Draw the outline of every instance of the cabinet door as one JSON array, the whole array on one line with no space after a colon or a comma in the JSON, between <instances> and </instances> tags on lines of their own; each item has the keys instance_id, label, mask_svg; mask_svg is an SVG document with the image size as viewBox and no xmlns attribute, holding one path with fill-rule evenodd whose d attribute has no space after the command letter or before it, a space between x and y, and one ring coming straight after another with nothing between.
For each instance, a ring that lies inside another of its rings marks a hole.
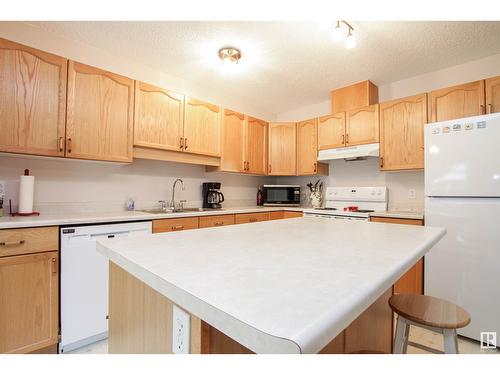
<instances>
[{"instance_id":1,"label":"cabinet door","mask_svg":"<svg viewBox=\"0 0 500 375\"><path fill-rule=\"evenodd\" d=\"M485 103L484 80L474 82L437 90L430 92L431 122L435 122L455 119L484 114L485 110L484 105Z\"/></svg>"},{"instance_id":2,"label":"cabinet door","mask_svg":"<svg viewBox=\"0 0 500 375\"><path fill-rule=\"evenodd\" d=\"M379 142L379 105L377 104L349 111L346 114L346 145L348 146L375 143Z\"/></svg>"},{"instance_id":3,"label":"cabinet door","mask_svg":"<svg viewBox=\"0 0 500 375\"><path fill-rule=\"evenodd\" d=\"M186 218L179 218L163 219L153 220L152 225L152 232L155 233L178 231L193 229L199 229L199 217L188 217Z\"/></svg>"},{"instance_id":4,"label":"cabinet door","mask_svg":"<svg viewBox=\"0 0 500 375\"><path fill-rule=\"evenodd\" d=\"M318 149L322 150L341 147L345 146L345 112L335 114L331 115L323 116L318 119Z\"/></svg>"},{"instance_id":5,"label":"cabinet door","mask_svg":"<svg viewBox=\"0 0 500 375\"><path fill-rule=\"evenodd\" d=\"M268 123L262 120L248 116L247 120L246 141L246 151L247 173L257 174L266 175L267 153L267 139Z\"/></svg>"},{"instance_id":6,"label":"cabinet door","mask_svg":"<svg viewBox=\"0 0 500 375\"><path fill-rule=\"evenodd\" d=\"M54 156L64 156L65 115L66 109L67 59L2 39L0 39L0 127L0 151L7 152Z\"/></svg>"},{"instance_id":7,"label":"cabinet door","mask_svg":"<svg viewBox=\"0 0 500 375\"><path fill-rule=\"evenodd\" d=\"M422 94L380 104L380 136L381 170L391 170L414 169L424 168L424 140L423 138L424 126L427 122L427 94Z\"/></svg>"},{"instance_id":8,"label":"cabinet door","mask_svg":"<svg viewBox=\"0 0 500 375\"><path fill-rule=\"evenodd\" d=\"M69 64L66 139L66 156L72 158L127 162L132 161L133 115L134 89L134 80L104 71L97 68L70 61Z\"/></svg>"},{"instance_id":9,"label":"cabinet door","mask_svg":"<svg viewBox=\"0 0 500 375\"><path fill-rule=\"evenodd\" d=\"M177 151L181 151L181 138L183 135L183 123L184 97L179 94L163 89L140 82L136 81L135 94L134 145L138 146Z\"/></svg>"},{"instance_id":10,"label":"cabinet door","mask_svg":"<svg viewBox=\"0 0 500 375\"><path fill-rule=\"evenodd\" d=\"M0 353L26 353L58 343L58 251L43 253L0 258Z\"/></svg>"},{"instance_id":11,"label":"cabinet door","mask_svg":"<svg viewBox=\"0 0 500 375\"><path fill-rule=\"evenodd\" d=\"M222 131L223 135L221 161L221 170L229 172L242 172L246 171L246 162L244 158L245 118L244 114L243 114L226 109L224 109L223 118L223 127Z\"/></svg>"},{"instance_id":12,"label":"cabinet door","mask_svg":"<svg viewBox=\"0 0 500 375\"><path fill-rule=\"evenodd\" d=\"M269 126L268 157L269 161L268 170L268 175L296 175L296 123L270 123Z\"/></svg>"},{"instance_id":13,"label":"cabinet door","mask_svg":"<svg viewBox=\"0 0 500 375\"><path fill-rule=\"evenodd\" d=\"M184 138L184 151L186 152L211 156L220 156L221 133L220 114L220 109L218 106L190 98L186 98L185 103Z\"/></svg>"},{"instance_id":14,"label":"cabinet door","mask_svg":"<svg viewBox=\"0 0 500 375\"><path fill-rule=\"evenodd\" d=\"M298 175L311 175L317 173L317 156L318 152L317 147L317 119L311 119L297 123L297 169Z\"/></svg>"},{"instance_id":15,"label":"cabinet door","mask_svg":"<svg viewBox=\"0 0 500 375\"><path fill-rule=\"evenodd\" d=\"M500 112L500 77L495 77L485 80L486 105L486 109L487 113L495 113Z\"/></svg>"}]
</instances>

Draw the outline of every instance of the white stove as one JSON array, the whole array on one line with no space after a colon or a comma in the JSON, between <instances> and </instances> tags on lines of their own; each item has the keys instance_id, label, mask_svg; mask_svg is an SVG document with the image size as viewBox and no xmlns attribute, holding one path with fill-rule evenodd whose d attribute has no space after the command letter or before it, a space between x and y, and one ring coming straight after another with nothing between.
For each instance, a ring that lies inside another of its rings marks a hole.
<instances>
[{"instance_id":1,"label":"white stove","mask_svg":"<svg viewBox=\"0 0 500 375\"><path fill-rule=\"evenodd\" d=\"M328 187L326 191L325 202L325 207L303 211L305 216L310 216L339 219L363 220L368 221L370 212L387 210L388 198L387 187Z\"/></svg>"}]
</instances>

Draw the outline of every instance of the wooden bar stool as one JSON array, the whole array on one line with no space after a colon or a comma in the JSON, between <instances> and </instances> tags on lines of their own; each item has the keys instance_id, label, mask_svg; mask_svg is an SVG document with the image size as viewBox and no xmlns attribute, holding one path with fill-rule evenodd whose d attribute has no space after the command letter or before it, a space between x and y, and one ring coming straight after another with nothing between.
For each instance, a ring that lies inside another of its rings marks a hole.
<instances>
[{"instance_id":1,"label":"wooden bar stool","mask_svg":"<svg viewBox=\"0 0 500 375\"><path fill-rule=\"evenodd\" d=\"M437 298L423 295L403 294L392 295L388 302L393 312L398 314L396 333L393 351L394 354L402 354L407 352L407 346L410 345L435 353L458 354L458 342L456 329L464 327L470 323L470 315L462 308L450 302ZM442 334L444 338L444 352L438 351L434 349L408 340L410 325L416 326Z\"/></svg>"}]
</instances>

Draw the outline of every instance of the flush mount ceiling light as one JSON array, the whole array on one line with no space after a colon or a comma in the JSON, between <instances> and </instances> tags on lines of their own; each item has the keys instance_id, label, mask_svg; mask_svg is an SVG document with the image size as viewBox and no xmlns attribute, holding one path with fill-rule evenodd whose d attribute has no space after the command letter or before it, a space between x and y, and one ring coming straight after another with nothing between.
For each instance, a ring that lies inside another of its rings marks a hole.
<instances>
[{"instance_id":1,"label":"flush mount ceiling light","mask_svg":"<svg viewBox=\"0 0 500 375\"><path fill-rule=\"evenodd\" d=\"M354 48L356 45L356 39L354 35L354 28L347 22L342 20L338 20L333 28L332 33L332 41L337 43L343 41L344 41L345 48L350 49Z\"/></svg>"},{"instance_id":2,"label":"flush mount ceiling light","mask_svg":"<svg viewBox=\"0 0 500 375\"><path fill-rule=\"evenodd\" d=\"M218 54L218 55L221 60L222 60L223 64L227 63L231 63L238 64L240 59L241 59L241 54L240 50L234 47L226 47L219 49Z\"/></svg>"}]
</instances>

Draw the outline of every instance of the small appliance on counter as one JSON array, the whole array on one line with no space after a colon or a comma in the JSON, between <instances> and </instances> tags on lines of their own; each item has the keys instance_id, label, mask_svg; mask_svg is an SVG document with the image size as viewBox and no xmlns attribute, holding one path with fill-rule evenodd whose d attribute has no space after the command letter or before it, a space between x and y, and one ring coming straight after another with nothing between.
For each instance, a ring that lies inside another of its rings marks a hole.
<instances>
[{"instance_id":1,"label":"small appliance on counter","mask_svg":"<svg viewBox=\"0 0 500 375\"><path fill-rule=\"evenodd\" d=\"M300 206L300 198L301 194L300 189L300 185L263 185L263 206Z\"/></svg>"},{"instance_id":2,"label":"small appliance on counter","mask_svg":"<svg viewBox=\"0 0 500 375\"><path fill-rule=\"evenodd\" d=\"M19 191L18 212L12 212L12 205L9 199L9 216L36 216L40 215L39 212L33 212L34 194L34 185L35 183L34 176L30 175L29 169L24 169L24 175L20 176Z\"/></svg>"},{"instance_id":3,"label":"small appliance on counter","mask_svg":"<svg viewBox=\"0 0 500 375\"><path fill-rule=\"evenodd\" d=\"M202 184L203 208L219 209L222 207L220 203L224 202L224 197L223 193L219 191L222 183L216 182L208 182Z\"/></svg>"}]
</instances>

